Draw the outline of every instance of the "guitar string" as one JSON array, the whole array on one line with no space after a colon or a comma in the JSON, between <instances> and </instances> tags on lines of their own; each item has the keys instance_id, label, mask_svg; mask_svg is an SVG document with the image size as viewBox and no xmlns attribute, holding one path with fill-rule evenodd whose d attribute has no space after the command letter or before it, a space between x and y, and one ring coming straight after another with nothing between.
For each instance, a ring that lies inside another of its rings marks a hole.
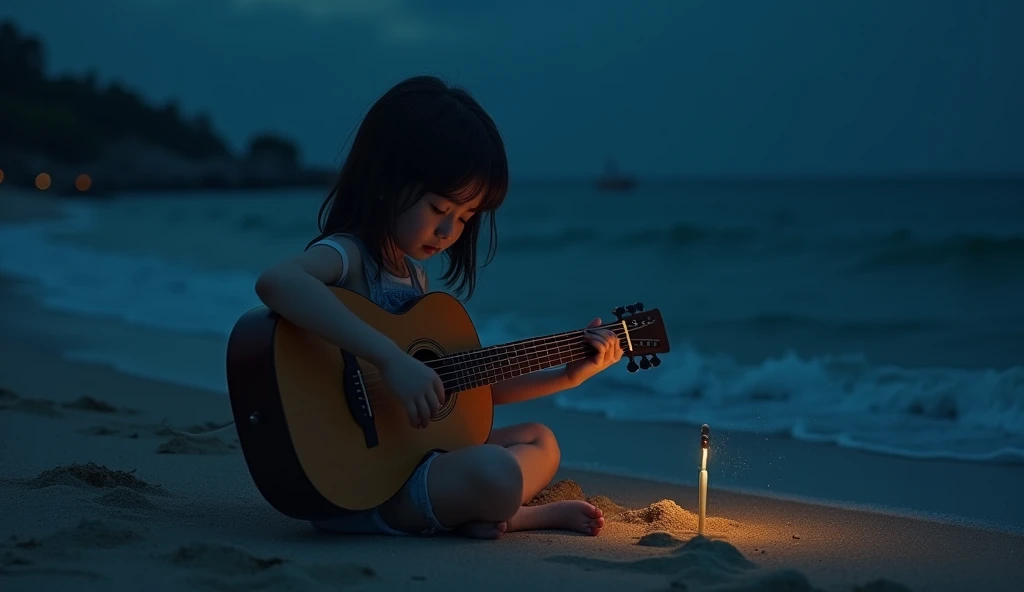
<instances>
[{"instance_id":1,"label":"guitar string","mask_svg":"<svg viewBox=\"0 0 1024 592\"><path fill-rule=\"evenodd\" d=\"M494 345L467 352L458 352L439 358L425 361L424 364L432 368L438 367L447 368L452 366L452 361L461 357L462 361L454 363L469 363L488 362L507 357L507 352L499 352L498 349L521 348L534 349L542 347L549 350L551 345L572 341L581 338L587 330L574 330L542 337L533 338L520 341ZM621 342L627 331L621 328L620 324L614 323L591 328L595 329L611 329ZM363 372L363 377L380 375L379 370ZM477 358L469 358L475 353L487 351L485 356Z\"/></svg>"},{"instance_id":2,"label":"guitar string","mask_svg":"<svg viewBox=\"0 0 1024 592\"><path fill-rule=\"evenodd\" d=\"M459 388L475 388L474 384L491 376L503 376L520 369L516 366L510 365L503 368L469 374L460 375L458 371L441 373L450 377L448 381L442 378L442 382L449 382L454 384L446 384L447 390L459 390ZM552 367L569 363L560 360L567 357L572 361L576 361L575 355L585 353L584 358L593 355L593 350L588 351L586 344L573 344L557 353L551 353L543 357L552 359L557 355L559 362L553 365ZM383 377L376 377L370 380L364 380L363 384L367 390L384 382ZM457 376L451 378L452 373ZM475 385L480 386L485 383Z\"/></svg>"},{"instance_id":3,"label":"guitar string","mask_svg":"<svg viewBox=\"0 0 1024 592\"><path fill-rule=\"evenodd\" d=\"M560 365L584 359L585 359L593 354L586 349L588 344L577 342L570 345L569 349L548 348L544 351L550 352L547 357L554 356L556 351L559 355ZM372 403L394 398L392 397L381 397L379 391L376 395L372 391L371 386L375 386L384 379L381 376L368 381L364 379L363 385L366 389L367 400ZM467 387L471 389L482 385L472 386L476 379L487 376L478 376L478 372L475 379L467 381L468 384L463 385L461 380L454 385L455 389L463 388ZM442 373L442 375L449 376L456 373L458 379L459 370ZM563 356L568 356L568 361L560 361ZM565 343L570 340L563 339L560 343ZM620 345L622 345L622 337L619 337ZM503 371L499 373L502 375L508 373ZM499 357L500 353L498 356L489 356L489 358ZM467 376L464 378L471 378L471 376ZM512 368L511 365L505 368Z\"/></svg>"},{"instance_id":4,"label":"guitar string","mask_svg":"<svg viewBox=\"0 0 1024 592\"><path fill-rule=\"evenodd\" d=\"M393 396L388 396L379 391L375 393L371 392L371 387L366 387L367 399L371 404L373 408L379 408L381 404L396 405L401 402ZM591 354L586 352L585 348L579 348L570 356L568 361L563 363L569 363L588 358ZM462 392L479 387L473 386L469 387L458 392Z\"/></svg>"},{"instance_id":5,"label":"guitar string","mask_svg":"<svg viewBox=\"0 0 1024 592\"><path fill-rule=\"evenodd\" d=\"M545 343L535 343L552 337L540 338L517 343L496 345L474 351L482 351L495 348L484 356L476 358L469 357L474 352L466 352L453 354L423 363L434 369L443 369L446 371L438 373L441 378L464 375L467 370L458 368L459 363L475 366L481 363L487 364L507 358L527 354L533 357L539 353L551 356L556 354L558 347L570 346L580 343L584 331L574 331L558 335L556 340ZM362 372L364 384L368 382L375 382L383 379L379 370ZM621 347L623 344L624 334L613 330L618 339ZM507 351L497 351L498 347ZM524 347L527 342L533 344Z\"/></svg>"}]
</instances>

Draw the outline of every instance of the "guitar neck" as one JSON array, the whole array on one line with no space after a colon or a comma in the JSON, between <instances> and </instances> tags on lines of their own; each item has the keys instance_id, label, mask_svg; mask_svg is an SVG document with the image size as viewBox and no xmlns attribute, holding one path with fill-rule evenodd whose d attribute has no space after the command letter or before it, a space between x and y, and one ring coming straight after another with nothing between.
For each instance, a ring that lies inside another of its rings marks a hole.
<instances>
[{"instance_id":1,"label":"guitar neck","mask_svg":"<svg viewBox=\"0 0 1024 592\"><path fill-rule=\"evenodd\" d=\"M437 360L442 366L435 368L442 377L446 390L464 390L493 384L519 376L567 364L593 355L596 350L586 341L582 330L576 330L506 343L449 355ZM621 342L624 332L621 325L611 324L599 328L610 329L618 335Z\"/></svg>"}]
</instances>

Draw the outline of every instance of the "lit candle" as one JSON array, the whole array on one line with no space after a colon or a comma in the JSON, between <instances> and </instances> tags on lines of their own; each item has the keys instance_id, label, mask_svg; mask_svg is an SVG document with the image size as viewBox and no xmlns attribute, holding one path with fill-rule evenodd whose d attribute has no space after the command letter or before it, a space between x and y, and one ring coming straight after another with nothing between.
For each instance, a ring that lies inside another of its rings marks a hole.
<instances>
[{"instance_id":1,"label":"lit candle","mask_svg":"<svg viewBox=\"0 0 1024 592\"><path fill-rule=\"evenodd\" d=\"M707 491L708 477L706 467L709 445L709 437L710 429L708 425L704 424L701 429L701 447L702 453L700 470L699 475L699 501L698 524L698 534L703 536L705 528L706 513Z\"/></svg>"}]
</instances>

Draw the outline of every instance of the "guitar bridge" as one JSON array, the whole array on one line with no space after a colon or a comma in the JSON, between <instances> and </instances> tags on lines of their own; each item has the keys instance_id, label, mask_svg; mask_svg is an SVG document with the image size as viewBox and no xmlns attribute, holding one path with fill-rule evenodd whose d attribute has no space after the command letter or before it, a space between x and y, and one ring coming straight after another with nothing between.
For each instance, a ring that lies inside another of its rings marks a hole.
<instances>
[{"instance_id":1,"label":"guitar bridge","mask_svg":"<svg viewBox=\"0 0 1024 592\"><path fill-rule=\"evenodd\" d=\"M367 449L378 446L379 441L372 410L369 393L364 383L362 373L357 360L354 354L341 350L345 370L343 376L342 392L354 420L362 429Z\"/></svg>"}]
</instances>

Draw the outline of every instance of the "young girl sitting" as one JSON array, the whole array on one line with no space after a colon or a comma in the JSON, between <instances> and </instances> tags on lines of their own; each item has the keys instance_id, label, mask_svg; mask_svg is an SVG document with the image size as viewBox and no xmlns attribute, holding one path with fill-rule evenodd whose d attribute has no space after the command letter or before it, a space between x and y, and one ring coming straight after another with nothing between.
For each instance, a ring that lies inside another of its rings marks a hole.
<instances>
[{"instance_id":1,"label":"young girl sitting","mask_svg":"<svg viewBox=\"0 0 1024 592\"><path fill-rule=\"evenodd\" d=\"M319 213L320 234L302 253L261 273L255 290L265 305L285 319L372 363L407 410L413 427L425 427L445 398L440 376L348 310L326 286L338 286L361 294L391 312L428 291L428 280L420 262L442 252L447 258L445 285L470 298L475 288L478 240L483 218L489 219L490 257L497 241L494 213L504 201L508 185L508 166L503 142L493 120L465 90L449 86L435 77L408 78L385 93L366 114L338 177ZM337 532L407 535L452 530L467 536L492 539L514 530L557 529L597 535L605 524L601 511L585 501L565 501L536 506L522 506L549 484L559 466L560 452L552 430L537 422L494 429L487 443L427 456L398 493L377 508L313 524L320 529ZM545 396L578 385L622 358L619 340L609 331L597 330L600 318L588 324L588 340L598 353L560 368L515 377L492 386L494 404L506 404Z\"/></svg>"}]
</instances>

